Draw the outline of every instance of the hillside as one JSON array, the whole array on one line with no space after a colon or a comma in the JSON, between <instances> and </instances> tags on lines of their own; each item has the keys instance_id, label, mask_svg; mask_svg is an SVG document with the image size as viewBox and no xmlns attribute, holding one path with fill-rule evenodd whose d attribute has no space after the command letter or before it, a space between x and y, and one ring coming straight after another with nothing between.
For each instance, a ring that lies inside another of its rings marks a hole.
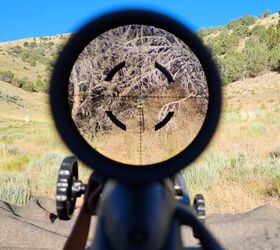
<instances>
[{"instance_id":1,"label":"hillside","mask_svg":"<svg viewBox=\"0 0 280 250\"><path fill-rule=\"evenodd\" d=\"M277 71L280 58L278 35L279 14L275 14L257 19L250 17L243 18L233 21L226 26L201 30L197 32L210 47L221 70L225 84L223 88L224 102L221 123L213 141L206 152L184 172L191 194L202 193L206 196L208 212L231 212L246 211L260 205L267 203L280 207L280 122L280 75ZM49 77L53 64L58 52L70 35L60 35L55 37L32 38L9 42L0 43L0 198L15 204L24 205L31 197L40 195L50 197L54 196L58 167L63 157L69 153L56 133L50 116L47 92ZM81 167L81 175L84 180L88 177L89 170Z\"/></svg>"},{"instance_id":2,"label":"hillside","mask_svg":"<svg viewBox=\"0 0 280 250\"><path fill-rule=\"evenodd\" d=\"M27 122L31 120L36 121L45 121L49 116L48 95L44 93L32 93L16 87L12 85L2 81L0 81L0 120L26 120Z\"/></svg>"},{"instance_id":3,"label":"hillside","mask_svg":"<svg viewBox=\"0 0 280 250\"><path fill-rule=\"evenodd\" d=\"M258 76L271 71L278 71L280 67L280 18L278 13L273 15L266 13L264 17L245 16L235 20L224 26L202 29L197 32L204 42L211 50L221 72L224 84L245 78ZM7 42L0 43L0 80L7 82L30 91L40 91L47 92L50 73L58 53L70 36L69 34L46 37L37 37Z\"/></svg>"},{"instance_id":4,"label":"hillside","mask_svg":"<svg viewBox=\"0 0 280 250\"><path fill-rule=\"evenodd\" d=\"M257 18L253 16L245 16L235 20L224 26L206 29L201 29L198 33L202 38L206 45L208 45L212 52L221 72L224 84L245 78L258 76L271 71L279 71L280 63L280 23L279 14L272 14L266 13L263 17Z\"/></svg>"},{"instance_id":5,"label":"hillside","mask_svg":"<svg viewBox=\"0 0 280 250\"><path fill-rule=\"evenodd\" d=\"M70 35L63 35L48 37L31 38L7 42L0 43L0 80L10 83L29 91L41 91L46 92L48 88L48 83L51 70L58 53Z\"/></svg>"}]
</instances>

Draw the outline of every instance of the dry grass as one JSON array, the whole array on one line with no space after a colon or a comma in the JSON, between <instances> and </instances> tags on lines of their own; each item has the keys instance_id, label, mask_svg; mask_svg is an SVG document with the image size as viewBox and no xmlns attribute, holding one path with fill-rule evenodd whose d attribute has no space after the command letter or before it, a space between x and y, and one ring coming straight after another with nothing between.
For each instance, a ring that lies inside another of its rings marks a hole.
<instances>
[{"instance_id":1,"label":"dry grass","mask_svg":"<svg viewBox=\"0 0 280 250\"><path fill-rule=\"evenodd\" d=\"M193 178L189 185L190 190L192 194L199 192L203 193L207 199L208 207L210 212L235 212L248 210L265 203L269 203L274 205L280 207L280 191L279 187L280 175L280 158L278 154L280 142L280 114L279 110L280 104L280 75L276 73L270 73L260 77L232 83L224 89L225 102L223 116L217 133L208 149L192 168L185 170L187 176L192 177L193 168L201 168L196 170L198 176ZM196 185L199 183L204 183L206 184ZM265 107L261 109L264 103Z\"/></svg>"},{"instance_id":2,"label":"dry grass","mask_svg":"<svg viewBox=\"0 0 280 250\"><path fill-rule=\"evenodd\" d=\"M0 103L1 112L0 113L0 198L15 204L24 205L30 197L39 195L54 198L55 192L55 184L60 164L64 156L71 154L61 141L56 132L50 116L49 107L47 101L48 95L40 93L31 93L15 87L6 83L0 82L0 90L1 94ZM86 179L91 172L83 167L80 170L82 179ZM16 97L14 102L7 101L6 94L12 95Z\"/></svg>"},{"instance_id":3,"label":"dry grass","mask_svg":"<svg viewBox=\"0 0 280 250\"><path fill-rule=\"evenodd\" d=\"M155 124L157 124L157 114L161 106L154 105L153 107L148 107L144 109L145 117L145 130L141 132L141 144L140 141L140 135L139 118L137 117L125 121L127 128L126 132L113 125L111 131L99 132L96 136L92 137L92 130L89 135L85 135L86 140L97 150L108 157L120 162L135 165L147 165L159 162L170 158L184 149L191 143L196 136L202 125L205 118L191 112L195 109L190 103L188 106L188 116L184 121L177 113L172 117L172 121L176 124L176 129L167 125L158 131L155 131Z\"/></svg>"},{"instance_id":4,"label":"dry grass","mask_svg":"<svg viewBox=\"0 0 280 250\"><path fill-rule=\"evenodd\" d=\"M261 177L257 178L255 176L250 179L248 178L242 182L238 182L220 181L216 184L206 189L194 189L192 193L202 192L206 200L207 213L234 213L243 212L247 211L264 204L270 204L279 207L279 194L277 194L273 185L270 180Z\"/></svg>"},{"instance_id":5,"label":"dry grass","mask_svg":"<svg viewBox=\"0 0 280 250\"><path fill-rule=\"evenodd\" d=\"M279 132L280 126L279 100L278 95L280 80L280 75L273 73L261 77L233 83L224 88L225 102L223 116L217 133L207 151L189 168L185 172L191 194L203 193L207 201L208 212L238 212L247 210L265 203L269 203L279 207L280 176L279 171L280 162L279 155L280 136ZM0 90L20 97L16 102L9 102L0 98L1 111L0 134L0 169L1 175L0 198L22 205L33 195L40 195L54 197L54 191L57 172L61 159L66 155L70 154L58 137L51 122L45 94L29 93L1 82ZM81 167L81 178L86 181L90 171ZM111 144L110 140L99 139L96 143L99 147L105 147L106 143ZM24 105L29 105L30 122L24 120L26 112ZM111 147L112 153L121 154L120 146ZM147 145L148 149L155 150L155 145ZM266 105L264 109L260 109L262 104ZM131 156L135 153L131 150Z\"/></svg>"},{"instance_id":6,"label":"dry grass","mask_svg":"<svg viewBox=\"0 0 280 250\"><path fill-rule=\"evenodd\" d=\"M201 192L206 196L208 212L236 212L245 211L266 203L280 207L280 177L279 172L280 160L277 152L280 144L280 75L276 73L270 73L259 77L233 83L224 88L224 99L223 116L218 131L207 151L189 168L185 172L191 194ZM0 81L0 198L23 206L31 195L40 195L54 197L54 185L60 162L63 156L70 154L55 132L51 119L46 94L27 92ZM8 56L5 51L10 46L23 45L24 40L13 43L1 43L0 60L0 70L6 70L17 71L19 76L32 78L43 72L42 64L32 68L23 62ZM110 153L119 154L120 160L125 159L127 154L122 155L121 145L125 143L118 136L118 143L113 146ZM97 146L107 149L109 145L113 145L111 141L102 137L95 138ZM269 17L256 21L265 25L271 22L278 22L277 18ZM151 150L151 154L155 156L158 145L148 144L145 150ZM90 171L83 167L81 173L82 179L86 180ZM52 39L57 44L61 39L57 37ZM128 147L132 157L135 153L132 148ZM169 142L170 149L174 146ZM125 138L129 142L130 138Z\"/></svg>"}]
</instances>

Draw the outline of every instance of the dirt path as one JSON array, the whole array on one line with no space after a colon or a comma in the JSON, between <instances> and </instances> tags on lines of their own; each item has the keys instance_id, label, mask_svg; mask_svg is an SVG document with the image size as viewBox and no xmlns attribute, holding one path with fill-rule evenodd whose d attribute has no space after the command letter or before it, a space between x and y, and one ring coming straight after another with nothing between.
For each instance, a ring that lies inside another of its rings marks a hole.
<instances>
[{"instance_id":1,"label":"dirt path","mask_svg":"<svg viewBox=\"0 0 280 250\"><path fill-rule=\"evenodd\" d=\"M65 241L70 232L75 220L76 214L71 221L61 221L52 216L55 212L55 205L54 201L44 198L38 198L30 201L26 207L20 208L0 201L0 249L62 249ZM238 214L219 214L207 216L207 226L220 241L226 249L280 249L280 209L269 205L264 205L246 213ZM191 249L200 249L198 242L192 236L191 230L187 228L183 228L182 233L185 244L192 247ZM96 222L96 218L93 218L90 236L92 236ZM93 237L90 237L88 244L90 244Z\"/></svg>"}]
</instances>

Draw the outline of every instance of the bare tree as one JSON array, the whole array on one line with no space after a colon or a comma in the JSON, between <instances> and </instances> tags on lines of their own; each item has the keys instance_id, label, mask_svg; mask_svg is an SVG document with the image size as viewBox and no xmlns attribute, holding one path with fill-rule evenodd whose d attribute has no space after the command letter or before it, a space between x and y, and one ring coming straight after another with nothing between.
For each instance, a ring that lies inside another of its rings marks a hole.
<instances>
[{"instance_id":1,"label":"bare tree","mask_svg":"<svg viewBox=\"0 0 280 250\"><path fill-rule=\"evenodd\" d=\"M197 107L196 111L205 116L208 102L208 89L203 69L197 58L187 45L173 35L163 30L151 26L135 25L127 25L106 32L95 39L83 50L73 68L69 83L69 100L72 110L72 116L79 129L84 133L88 131L105 131L110 129L111 124L104 111L113 110L118 113L119 119L124 120L135 117L135 106L139 98L143 99L167 97L158 112L158 121L168 112L176 110L180 115L183 104L187 101L192 101ZM114 68L120 64L124 65L112 77L108 77ZM168 73L167 77L159 68L160 67Z\"/></svg>"}]
</instances>

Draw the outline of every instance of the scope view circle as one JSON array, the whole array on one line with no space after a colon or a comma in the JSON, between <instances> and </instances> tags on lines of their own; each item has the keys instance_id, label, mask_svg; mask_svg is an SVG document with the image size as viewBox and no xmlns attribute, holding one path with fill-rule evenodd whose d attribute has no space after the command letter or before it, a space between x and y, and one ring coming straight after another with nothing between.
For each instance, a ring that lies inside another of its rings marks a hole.
<instances>
[{"instance_id":1,"label":"scope view circle","mask_svg":"<svg viewBox=\"0 0 280 250\"><path fill-rule=\"evenodd\" d=\"M210 54L199 39L184 25L170 17L160 13L146 10L123 10L103 15L88 23L72 36L62 51L55 65L51 80L50 99L52 112L56 126L60 135L72 152L89 166L105 176L125 181L136 182L152 181L173 175L193 161L205 148L213 136L218 123L221 107L221 87L219 75Z\"/></svg>"},{"instance_id":2,"label":"scope view circle","mask_svg":"<svg viewBox=\"0 0 280 250\"><path fill-rule=\"evenodd\" d=\"M206 78L200 62L190 48L177 37L167 31L151 26L134 24L118 27L101 34L88 44L79 56L73 67L69 81L69 105L71 109L72 117L81 134L94 149L106 157L119 162L142 167L170 159L185 149L197 135L204 121L208 105L208 90Z\"/></svg>"}]
</instances>

